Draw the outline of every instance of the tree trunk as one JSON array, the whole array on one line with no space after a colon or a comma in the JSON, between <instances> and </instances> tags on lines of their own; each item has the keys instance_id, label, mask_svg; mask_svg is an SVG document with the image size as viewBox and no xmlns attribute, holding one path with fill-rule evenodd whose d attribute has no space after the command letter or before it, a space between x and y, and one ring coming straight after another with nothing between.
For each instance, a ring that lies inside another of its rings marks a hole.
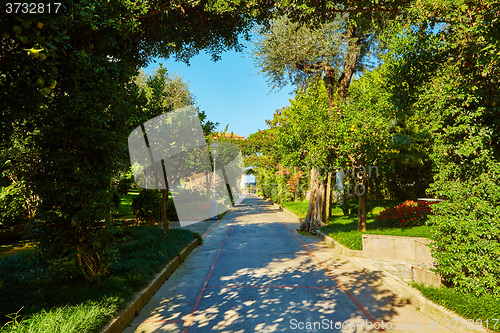
<instances>
[{"instance_id":1,"label":"tree trunk","mask_svg":"<svg viewBox=\"0 0 500 333\"><path fill-rule=\"evenodd\" d=\"M366 173L364 167L361 167L361 171L358 174L358 181L361 186L357 186L359 190L355 191L355 192L358 197L359 202L358 207L358 231L367 231L366 224L366 205L368 188L367 187L367 178Z\"/></svg>"},{"instance_id":2,"label":"tree trunk","mask_svg":"<svg viewBox=\"0 0 500 333\"><path fill-rule=\"evenodd\" d=\"M300 178L298 178L295 185L294 201L297 202L298 200L298 196L299 188Z\"/></svg>"},{"instance_id":3,"label":"tree trunk","mask_svg":"<svg viewBox=\"0 0 500 333\"><path fill-rule=\"evenodd\" d=\"M301 223L300 228L301 231L306 231L312 234L316 234L316 230L325 224L322 221L322 209L324 202L324 195L325 187L319 179L319 173L317 169L313 167L311 170L311 181L310 200L307 214L305 220Z\"/></svg>"},{"instance_id":4,"label":"tree trunk","mask_svg":"<svg viewBox=\"0 0 500 333\"><path fill-rule=\"evenodd\" d=\"M334 111L335 107L335 93L338 88L337 86L337 82L335 70L330 65L326 65L324 69L325 71L325 75L323 78L323 82L327 92L329 101L329 112L331 113Z\"/></svg>"},{"instance_id":5,"label":"tree trunk","mask_svg":"<svg viewBox=\"0 0 500 333\"><path fill-rule=\"evenodd\" d=\"M330 216L331 218L331 211L332 201L331 188L332 176L331 172L328 172L327 179L326 193L325 206L326 210L325 217L325 222Z\"/></svg>"},{"instance_id":6,"label":"tree trunk","mask_svg":"<svg viewBox=\"0 0 500 333\"><path fill-rule=\"evenodd\" d=\"M345 60L343 72L340 75L338 79L334 68L329 65L324 66L325 75L323 78L323 82L328 95L329 103L329 112L332 113L335 109L340 117L340 111L336 106L336 97L338 97L341 101L347 97L348 91L359 55L360 51L360 38L356 37L356 27L352 24L347 29L345 33L345 38L348 42L347 56Z\"/></svg>"},{"instance_id":7,"label":"tree trunk","mask_svg":"<svg viewBox=\"0 0 500 333\"><path fill-rule=\"evenodd\" d=\"M161 215L164 234L167 235L169 234L169 222L167 218L168 198L168 186L167 189L162 189L161 208Z\"/></svg>"},{"instance_id":8,"label":"tree trunk","mask_svg":"<svg viewBox=\"0 0 500 333\"><path fill-rule=\"evenodd\" d=\"M317 225L314 230L318 230L321 226L325 225L326 217L326 199L325 201L326 193L326 187L323 181L321 181L318 190L318 199L316 203L318 206L317 213L318 211L315 221Z\"/></svg>"},{"instance_id":9,"label":"tree trunk","mask_svg":"<svg viewBox=\"0 0 500 333\"><path fill-rule=\"evenodd\" d=\"M337 86L338 88L338 96L340 99L344 99L347 97L348 91L352 78L359 55L360 51L360 38L356 38L356 28L354 25L350 25L346 32L346 38L349 44L347 54L347 56L345 60L343 73L339 77Z\"/></svg>"}]
</instances>

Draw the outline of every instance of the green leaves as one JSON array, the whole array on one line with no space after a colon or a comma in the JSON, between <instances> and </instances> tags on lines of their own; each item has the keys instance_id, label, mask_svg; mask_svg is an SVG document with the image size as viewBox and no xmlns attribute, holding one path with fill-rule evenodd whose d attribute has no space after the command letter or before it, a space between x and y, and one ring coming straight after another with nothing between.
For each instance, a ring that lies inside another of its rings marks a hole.
<instances>
[{"instance_id":1,"label":"green leaves","mask_svg":"<svg viewBox=\"0 0 500 333\"><path fill-rule=\"evenodd\" d=\"M493 24L494 19L490 12L499 6L490 1L479 4L461 1L424 1L409 11L413 18L412 25L395 26L389 41L390 49L385 58L390 64L388 75L394 103L402 122L415 138L422 140L422 147L429 152L434 166L434 180L427 193L448 200L437 205L431 221L438 226L434 253L439 265L438 271L450 284L464 290L479 294L491 293L498 294L500 282L498 229L500 220L498 208L500 185L498 181L500 166L499 140L500 134L497 117L491 115L499 113L495 103L500 97L498 89L493 88L498 82L500 72L491 66L497 59L498 43L490 39L488 30Z\"/></svg>"},{"instance_id":2,"label":"green leaves","mask_svg":"<svg viewBox=\"0 0 500 333\"><path fill-rule=\"evenodd\" d=\"M161 197L157 190L146 190L142 189L138 196L133 199L132 206L133 210L138 222L143 223L153 224L161 221L161 213L160 209Z\"/></svg>"},{"instance_id":3,"label":"green leaves","mask_svg":"<svg viewBox=\"0 0 500 333\"><path fill-rule=\"evenodd\" d=\"M494 180L481 176L478 180L465 183L456 182L449 190L451 199L435 206L435 216L431 216L430 220L436 224L438 232L435 239L433 254L439 263L438 272L448 281L461 290L479 295L484 294L493 294L500 295L500 263L499 259L500 253L500 224L500 209L491 203L498 201L498 194L493 192L496 186Z\"/></svg>"}]
</instances>

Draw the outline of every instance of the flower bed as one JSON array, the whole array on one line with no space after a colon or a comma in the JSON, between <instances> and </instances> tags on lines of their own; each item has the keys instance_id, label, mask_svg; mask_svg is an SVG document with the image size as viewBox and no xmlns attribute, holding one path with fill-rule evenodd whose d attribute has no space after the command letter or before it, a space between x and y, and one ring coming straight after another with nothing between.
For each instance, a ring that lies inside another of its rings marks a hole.
<instances>
[{"instance_id":1,"label":"flower bed","mask_svg":"<svg viewBox=\"0 0 500 333\"><path fill-rule=\"evenodd\" d=\"M422 201L414 201L408 200L403 203L395 207L390 207L382 211L376 218L379 221L385 226L396 227L405 227L426 225L428 216L432 211L430 203Z\"/></svg>"}]
</instances>

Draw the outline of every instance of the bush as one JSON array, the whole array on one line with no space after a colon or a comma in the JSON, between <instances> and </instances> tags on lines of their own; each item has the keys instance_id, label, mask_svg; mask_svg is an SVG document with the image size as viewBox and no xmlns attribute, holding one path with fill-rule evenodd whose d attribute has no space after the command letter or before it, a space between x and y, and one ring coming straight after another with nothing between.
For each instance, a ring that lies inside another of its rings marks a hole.
<instances>
[{"instance_id":1,"label":"bush","mask_svg":"<svg viewBox=\"0 0 500 333\"><path fill-rule=\"evenodd\" d=\"M132 208L138 222L144 222L150 224L156 223L161 221L161 197L158 191L154 190L141 190L138 196L134 198L132 204Z\"/></svg>"},{"instance_id":2,"label":"bush","mask_svg":"<svg viewBox=\"0 0 500 333\"><path fill-rule=\"evenodd\" d=\"M483 179L479 176L477 181L451 183L448 192L450 199L433 206L434 215L429 218L437 227L434 246L432 252L438 263L437 271L444 278L447 283L464 292L473 293L477 295L489 294L500 295L500 211L498 186L495 179Z\"/></svg>"},{"instance_id":3,"label":"bush","mask_svg":"<svg viewBox=\"0 0 500 333\"><path fill-rule=\"evenodd\" d=\"M9 227L21 223L25 215L27 214L26 205L22 196L21 190L11 185L12 186L1 188L0 191L0 207L3 207L0 211L0 227Z\"/></svg>"},{"instance_id":4,"label":"bush","mask_svg":"<svg viewBox=\"0 0 500 333\"><path fill-rule=\"evenodd\" d=\"M384 210L375 218L385 226L390 227L402 227L419 226L427 224L428 215L431 213L431 208L429 203L420 201L414 201L408 200L403 203L395 207L390 207Z\"/></svg>"},{"instance_id":5,"label":"bush","mask_svg":"<svg viewBox=\"0 0 500 333\"><path fill-rule=\"evenodd\" d=\"M344 202L346 203L336 205L343 211L344 216L355 215L357 214L358 206L358 204L356 203L352 203L348 201Z\"/></svg>"},{"instance_id":6,"label":"bush","mask_svg":"<svg viewBox=\"0 0 500 333\"><path fill-rule=\"evenodd\" d=\"M45 267L53 278L68 281L82 277L89 281L101 280L109 273L109 269L118 257L117 249L112 246L114 241L113 233L115 229L109 219L98 209L86 208L77 213L68 226L67 221L68 217L57 211L47 211L39 212L36 218L31 221L28 227L30 238L38 240L38 245L35 249L36 258L39 265Z\"/></svg>"}]
</instances>

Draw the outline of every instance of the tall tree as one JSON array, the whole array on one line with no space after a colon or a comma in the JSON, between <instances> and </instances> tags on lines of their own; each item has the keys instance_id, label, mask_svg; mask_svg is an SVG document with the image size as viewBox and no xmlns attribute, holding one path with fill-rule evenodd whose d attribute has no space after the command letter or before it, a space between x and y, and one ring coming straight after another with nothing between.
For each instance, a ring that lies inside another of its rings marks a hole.
<instances>
[{"instance_id":1,"label":"tall tree","mask_svg":"<svg viewBox=\"0 0 500 333\"><path fill-rule=\"evenodd\" d=\"M11 7L11 3L1 2L0 11L8 14L0 16L0 120L2 127L0 134L0 157L2 164L9 166L5 172L13 174L25 184L28 192L37 202L33 229L35 238L40 241L38 250L60 276L73 277L79 275L91 280L105 276L115 254L110 246L111 236L109 224L110 181L127 159L126 145L128 132L143 122L136 115L141 114L144 101L131 80L151 56L170 57L186 60L201 50L206 50L216 59L224 49L238 48L238 36L248 31L251 24L266 15L267 5L244 1L212 2L126 2L115 0L104 2L83 0L63 3L41 13L24 13Z\"/></svg>"},{"instance_id":2,"label":"tall tree","mask_svg":"<svg viewBox=\"0 0 500 333\"><path fill-rule=\"evenodd\" d=\"M327 3L324 14L320 14L317 7L306 8L307 4L298 5L295 11L286 8L282 11L289 14L291 18L285 15L273 20L270 25L262 30L253 53L256 60L256 64L276 87L282 87L288 83L303 85L313 76L322 77L323 83L328 95L330 117L325 121L330 124L342 118L341 107L347 96L354 73L369 65L368 60L375 43L376 32L384 26L386 20L397 13L397 4L390 10L380 5L370 10L362 10L363 2L340 6L340 10L335 9L334 3ZM316 188L323 190L322 186L313 186L322 182L314 178L320 174L315 170L311 170L311 197L316 198ZM366 207L360 207L359 221L361 230L365 229ZM323 201L327 207L330 203L330 190ZM334 150L339 147L330 146L330 161L334 156ZM330 189L331 176L325 175L327 183L326 188ZM309 211L315 210L314 202L310 202ZM357 168L365 168L360 161L356 161ZM326 221L326 215L319 214L322 221ZM312 223L308 214L305 223ZM328 210L323 207L317 211L324 212ZM360 198L360 204L364 205L365 201Z\"/></svg>"},{"instance_id":3,"label":"tall tree","mask_svg":"<svg viewBox=\"0 0 500 333\"><path fill-rule=\"evenodd\" d=\"M174 74L169 74L166 68L160 65L152 75L146 76L142 70L135 81L146 96L148 101L143 110L142 118L145 121L151 119L164 113L176 110L186 106L190 106L195 104L195 99L191 92L187 83L182 80L182 78ZM163 227L165 234L169 234L169 223L167 215L169 187L176 186L179 179L173 179L171 176L169 179L174 181L174 185L166 183L167 188L161 190L161 216ZM202 127L206 135L208 135L213 132L217 124L207 120L205 112L198 109L198 114L202 123Z\"/></svg>"},{"instance_id":4,"label":"tall tree","mask_svg":"<svg viewBox=\"0 0 500 333\"><path fill-rule=\"evenodd\" d=\"M321 76L328 94L330 111L336 110L336 101L346 97L353 74L361 68L361 58L367 58L369 54L371 32L365 32L366 36L356 28L354 22L349 22L348 16L338 15L334 20L320 23L309 22L305 23L293 21L286 16L279 17L271 21L269 28L262 30L254 43L255 48L253 52L256 67L261 68L260 72L266 76L272 88L282 88L291 83L302 87L314 76Z\"/></svg>"}]
</instances>

